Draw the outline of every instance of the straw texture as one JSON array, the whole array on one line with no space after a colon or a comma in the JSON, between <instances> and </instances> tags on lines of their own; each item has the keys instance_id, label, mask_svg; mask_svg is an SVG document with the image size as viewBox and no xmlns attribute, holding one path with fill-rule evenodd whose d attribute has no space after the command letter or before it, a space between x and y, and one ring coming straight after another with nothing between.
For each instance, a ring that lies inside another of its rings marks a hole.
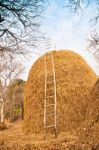
<instances>
[{"instance_id":1,"label":"straw texture","mask_svg":"<svg viewBox=\"0 0 99 150\"><path fill-rule=\"evenodd\" d=\"M59 50L61 51L53 51L55 66L56 77L57 97L57 131L59 132L63 131L74 130L78 128L86 119L87 105L88 107L89 99L89 92L95 83L97 79L95 74L80 55L71 51ZM28 79L26 85L24 96L24 104L25 110L24 123L23 128L26 133L42 133L43 131L43 126L44 106L44 81L45 77L44 60L44 56L42 56L34 63L30 71ZM48 61L50 62L51 59L50 54L47 54ZM48 67L51 72L51 63L50 64L49 62ZM50 125L52 123L50 119L49 120ZM48 103L52 102L50 100Z\"/></svg>"}]
</instances>

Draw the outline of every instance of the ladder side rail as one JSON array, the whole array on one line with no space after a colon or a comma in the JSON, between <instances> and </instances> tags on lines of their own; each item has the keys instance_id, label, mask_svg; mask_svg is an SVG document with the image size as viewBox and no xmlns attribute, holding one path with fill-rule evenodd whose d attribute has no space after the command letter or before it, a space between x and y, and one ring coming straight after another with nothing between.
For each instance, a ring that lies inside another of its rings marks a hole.
<instances>
[{"instance_id":1,"label":"ladder side rail","mask_svg":"<svg viewBox=\"0 0 99 150\"><path fill-rule=\"evenodd\" d=\"M52 60L53 68L54 80L54 84L55 90L54 88L55 92L55 131L57 127L56 122L56 118L57 120L56 115L57 115L56 112L57 114L56 109L57 105L56 96L56 81L55 68L54 62L53 51L52 54ZM56 134L56 136L57 136L57 135Z\"/></svg>"},{"instance_id":2,"label":"ladder side rail","mask_svg":"<svg viewBox=\"0 0 99 150\"><path fill-rule=\"evenodd\" d=\"M45 93L44 106L44 134L47 134L45 133L46 127L46 95L47 97L46 92L46 80L47 72L46 59L46 53L45 55Z\"/></svg>"}]
</instances>

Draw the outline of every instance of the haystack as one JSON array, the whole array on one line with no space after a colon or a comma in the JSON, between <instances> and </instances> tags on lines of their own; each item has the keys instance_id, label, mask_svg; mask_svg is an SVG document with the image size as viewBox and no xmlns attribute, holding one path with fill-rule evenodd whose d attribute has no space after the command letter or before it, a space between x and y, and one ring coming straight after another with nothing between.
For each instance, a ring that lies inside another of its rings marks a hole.
<instances>
[{"instance_id":1,"label":"haystack","mask_svg":"<svg viewBox=\"0 0 99 150\"><path fill-rule=\"evenodd\" d=\"M96 124L97 122L99 127L99 79L98 79L92 88L90 94L90 98L91 96L89 103L88 107L89 105L89 110L88 108L89 112L89 120L90 126L94 126L95 122Z\"/></svg>"},{"instance_id":2,"label":"haystack","mask_svg":"<svg viewBox=\"0 0 99 150\"><path fill-rule=\"evenodd\" d=\"M90 126L89 131L89 136L93 139L94 143L98 143L98 147L99 145L99 77L98 79L93 87L91 91L91 97L90 101L91 99L89 106L90 106L89 111L89 128Z\"/></svg>"},{"instance_id":3,"label":"haystack","mask_svg":"<svg viewBox=\"0 0 99 150\"><path fill-rule=\"evenodd\" d=\"M87 106L89 99L89 92L91 88L92 88L96 81L96 76L95 74L80 55L71 51L66 51L60 50L62 51L53 51L55 66L56 75L57 101L57 128L58 132L76 129L85 121L86 117L86 112ZM34 63L30 71L28 79L26 84L25 93L24 105L25 109L24 120L24 125L23 127L25 132L27 133L31 132L36 133L42 133L43 131L44 101L44 78L45 80L44 56L42 56ZM49 60L50 62L50 57L48 57ZM51 55L47 54L47 56ZM49 67L50 69L50 65L49 63Z\"/></svg>"},{"instance_id":4,"label":"haystack","mask_svg":"<svg viewBox=\"0 0 99 150\"><path fill-rule=\"evenodd\" d=\"M79 142L81 143L82 140L82 143L87 143L91 145L92 145L93 142L95 144L93 145L98 145L99 147L99 79L98 79L92 88L90 92L90 97L88 105L88 109L86 110L88 110L87 115L90 115L87 117L87 121L88 121L86 125L85 132L83 132L80 136L81 141Z\"/></svg>"}]
</instances>

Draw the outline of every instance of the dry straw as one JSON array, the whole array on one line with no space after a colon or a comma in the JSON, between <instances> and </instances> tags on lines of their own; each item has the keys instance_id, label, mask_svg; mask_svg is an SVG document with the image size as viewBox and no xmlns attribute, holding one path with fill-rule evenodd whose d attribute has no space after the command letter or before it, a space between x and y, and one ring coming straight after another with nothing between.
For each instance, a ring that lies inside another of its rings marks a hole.
<instances>
[{"instance_id":1,"label":"dry straw","mask_svg":"<svg viewBox=\"0 0 99 150\"><path fill-rule=\"evenodd\" d=\"M69 51L59 50L61 51L53 51L55 66L56 75L57 95L57 128L58 132L64 131L73 130L77 129L86 119L87 105L88 107L89 99L89 92L95 83L97 78L95 74L92 70L87 64L81 56L76 53ZM44 98L44 80L45 76L44 63L44 56L42 56L34 63L30 71L28 79L26 85L24 99L25 114L24 125L23 127L25 132L27 133L31 132L36 133L42 133L43 131L43 126ZM48 58L50 62L50 54L48 54ZM48 68L51 68L51 65L49 64Z\"/></svg>"},{"instance_id":2,"label":"dry straw","mask_svg":"<svg viewBox=\"0 0 99 150\"><path fill-rule=\"evenodd\" d=\"M90 95L90 100L88 105L88 109L89 113L88 112L89 116L89 126L92 127L97 123L98 125L98 131L99 129L99 79L97 79L96 83L94 85L91 90Z\"/></svg>"},{"instance_id":3,"label":"dry straw","mask_svg":"<svg viewBox=\"0 0 99 150\"><path fill-rule=\"evenodd\" d=\"M91 145L92 145L93 142L95 146L96 145L98 144L99 147L99 79L98 79L92 88L90 92L90 97L88 105L88 109L86 110L88 110L87 115L90 115L88 116L87 117L87 123L85 128L85 132L81 132L83 133L81 134L79 140L80 144L82 140L83 143L87 143Z\"/></svg>"}]
</instances>

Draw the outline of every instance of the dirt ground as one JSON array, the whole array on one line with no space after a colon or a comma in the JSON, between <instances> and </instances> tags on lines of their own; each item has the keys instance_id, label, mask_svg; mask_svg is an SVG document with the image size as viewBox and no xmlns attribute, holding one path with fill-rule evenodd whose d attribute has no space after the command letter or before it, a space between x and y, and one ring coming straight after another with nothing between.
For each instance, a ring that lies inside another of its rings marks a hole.
<instances>
[{"instance_id":1,"label":"dirt ground","mask_svg":"<svg viewBox=\"0 0 99 150\"><path fill-rule=\"evenodd\" d=\"M8 127L6 130L0 131L0 150L99 150L99 145L94 145L94 148L91 144L89 147L89 144L80 143L80 145L78 144L79 138L78 140L78 136L74 135L71 135L71 133L63 133L59 134L57 139L54 138L53 135L48 135L45 141L43 135L37 135L31 134L33 135L28 135L28 136L23 134L22 129L22 121L18 121L14 123L6 123Z\"/></svg>"}]
</instances>

